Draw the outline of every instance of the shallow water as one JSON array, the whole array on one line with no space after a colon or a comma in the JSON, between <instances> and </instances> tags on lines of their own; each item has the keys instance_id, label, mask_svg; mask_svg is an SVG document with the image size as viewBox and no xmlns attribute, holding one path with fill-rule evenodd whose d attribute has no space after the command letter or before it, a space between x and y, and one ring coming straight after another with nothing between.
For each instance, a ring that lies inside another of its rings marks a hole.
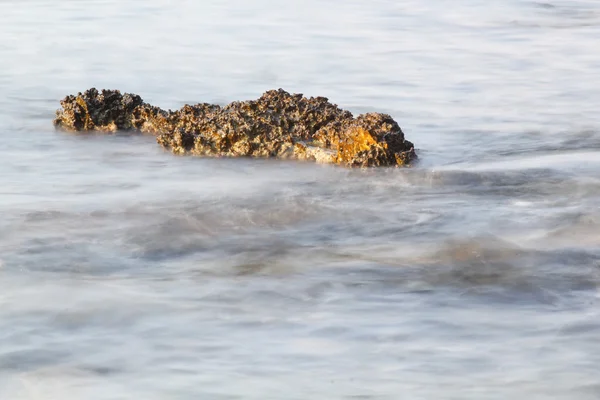
<instances>
[{"instance_id":1,"label":"shallow water","mask_svg":"<svg viewBox=\"0 0 600 400\"><path fill-rule=\"evenodd\" d=\"M600 388L600 102L600 3L593 1L471 1L441 2L401 1L190 1L166 2L6 0L0 3L0 290L0 398L13 399L434 399L598 399ZM421 162L411 169L363 171L293 162L176 157L161 150L151 137L131 135L71 135L53 131L51 121L60 97L95 86L138 93L148 102L171 108L202 101L219 103L254 98L271 87L325 97L356 114L375 110L391 113L416 146Z\"/></svg>"}]
</instances>

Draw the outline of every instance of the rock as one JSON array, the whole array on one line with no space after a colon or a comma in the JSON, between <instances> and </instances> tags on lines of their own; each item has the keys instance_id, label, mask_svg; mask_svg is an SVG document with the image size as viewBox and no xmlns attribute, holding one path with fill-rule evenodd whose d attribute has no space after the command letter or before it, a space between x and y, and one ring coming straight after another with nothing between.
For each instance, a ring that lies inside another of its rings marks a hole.
<instances>
[{"instance_id":1,"label":"rock","mask_svg":"<svg viewBox=\"0 0 600 400\"><path fill-rule=\"evenodd\" d=\"M159 144L177 154L190 154L206 156L247 157L268 157L305 160L349 166L404 166L416 159L413 144L405 139L401 129L390 115L378 113L367 113L354 118L350 112L341 109L323 97L306 98L301 94L291 94L281 89L268 91L256 100L233 102L223 107L207 104L186 105L177 111L166 111L143 102L140 96L112 90L99 91L93 88L74 96L67 96L61 101L62 109L57 111L54 125L59 129L71 131L96 131L113 132L119 130L130 130L155 135Z\"/></svg>"}]
</instances>

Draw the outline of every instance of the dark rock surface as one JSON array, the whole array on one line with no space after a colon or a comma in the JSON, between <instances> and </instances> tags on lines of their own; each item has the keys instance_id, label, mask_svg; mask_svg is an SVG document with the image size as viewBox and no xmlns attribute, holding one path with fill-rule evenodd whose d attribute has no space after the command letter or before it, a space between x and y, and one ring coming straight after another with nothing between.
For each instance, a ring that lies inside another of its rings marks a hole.
<instances>
[{"instance_id":1,"label":"dark rock surface","mask_svg":"<svg viewBox=\"0 0 600 400\"><path fill-rule=\"evenodd\" d=\"M166 111L143 102L140 96L112 90L99 91L93 88L83 93L67 96L61 101L62 109L57 111L54 124L57 128L69 131L96 131L113 132L119 130L132 130L155 135L159 144L177 154L192 154L206 156L247 157L270 157L306 160L350 166L404 166L416 159L413 144L405 139L401 129L390 115L378 113L367 113L354 118L350 112L341 109L323 97L307 98L300 94L291 94L281 89L268 91L256 100L233 102L223 107L209 104L186 105L177 111Z\"/></svg>"}]
</instances>

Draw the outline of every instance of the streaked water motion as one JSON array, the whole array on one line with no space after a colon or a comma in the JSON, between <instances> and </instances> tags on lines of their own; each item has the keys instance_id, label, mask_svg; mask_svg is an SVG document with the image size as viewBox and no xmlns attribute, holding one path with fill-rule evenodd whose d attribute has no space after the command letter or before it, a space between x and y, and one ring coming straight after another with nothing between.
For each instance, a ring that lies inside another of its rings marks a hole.
<instances>
[{"instance_id":1,"label":"streaked water motion","mask_svg":"<svg viewBox=\"0 0 600 400\"><path fill-rule=\"evenodd\" d=\"M369 1L142 1L4 0L0 8L0 399L507 399L597 399L600 395L600 76L600 3L593 1ZM378 110L392 114L415 145L422 161L411 169L356 170L294 162L176 157L161 150L151 137L132 135L72 135L53 131L51 121L60 97L95 86L133 92L162 107L177 108L187 102L225 102L256 97L271 87L324 97L356 113Z\"/></svg>"}]
</instances>

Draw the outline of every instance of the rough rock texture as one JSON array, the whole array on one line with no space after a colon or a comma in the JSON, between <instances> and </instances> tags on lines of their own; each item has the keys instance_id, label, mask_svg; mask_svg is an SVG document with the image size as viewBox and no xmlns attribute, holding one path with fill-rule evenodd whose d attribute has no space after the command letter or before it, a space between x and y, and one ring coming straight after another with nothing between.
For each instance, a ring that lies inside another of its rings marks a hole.
<instances>
[{"instance_id":1,"label":"rough rock texture","mask_svg":"<svg viewBox=\"0 0 600 400\"><path fill-rule=\"evenodd\" d=\"M113 132L119 130L132 130L155 135L159 144L178 154L191 154L207 156L228 156L271 157L310 160L347 166L407 166L416 156L412 143L404 139L404 134L396 122L388 114L374 113L362 114L356 118L348 111L342 110L323 97L307 98L300 94L291 94L281 89L268 91L257 100L233 102L223 107L209 104L186 105L177 111L166 111L143 102L140 96L111 90L99 91L93 88L83 93L67 96L61 101L62 109L57 111L54 125L60 129L72 131L95 131Z\"/></svg>"}]
</instances>

